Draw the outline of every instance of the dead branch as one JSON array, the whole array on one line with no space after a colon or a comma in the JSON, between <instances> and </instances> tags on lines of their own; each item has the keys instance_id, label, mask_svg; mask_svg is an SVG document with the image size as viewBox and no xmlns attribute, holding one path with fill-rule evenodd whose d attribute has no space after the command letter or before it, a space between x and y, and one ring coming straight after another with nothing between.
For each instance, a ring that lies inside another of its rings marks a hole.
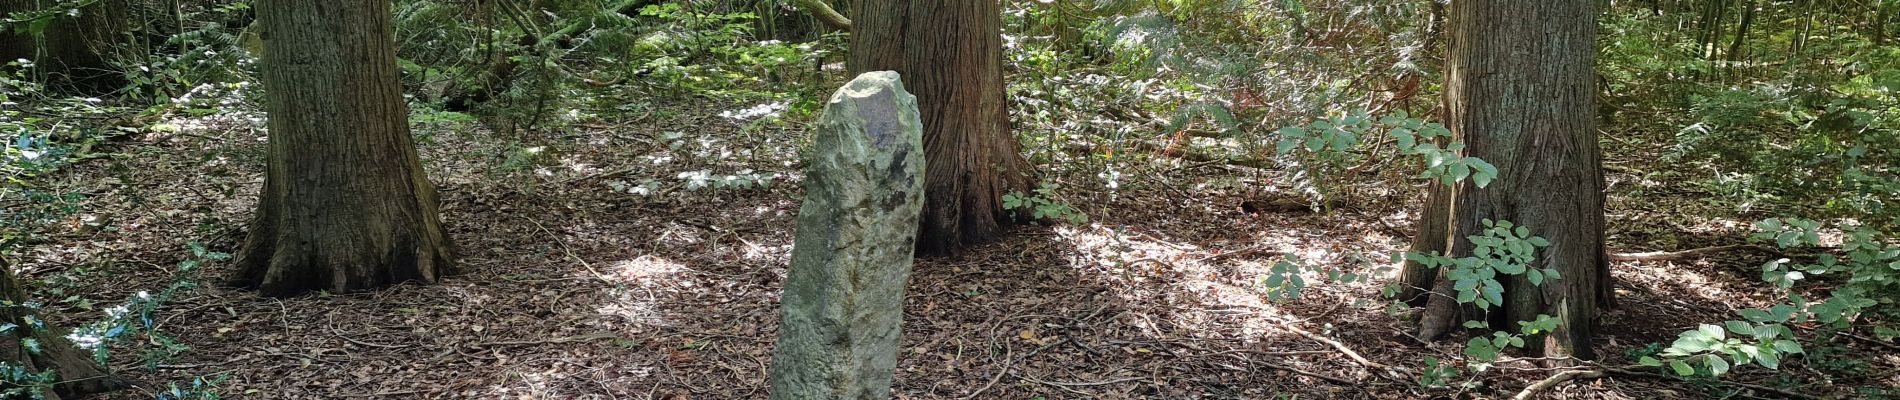
<instances>
[{"instance_id":1,"label":"dead branch","mask_svg":"<svg viewBox=\"0 0 1900 400\"><path fill-rule=\"evenodd\" d=\"M1816 397L1776 388L1746 383L1722 380L1715 380L1717 383L1769 393L1788 398L1807 400L1819 400ZM1602 371L1610 373L1627 376L1671 380L1678 380L1681 378L1661 374L1636 371L1623 368L1605 366Z\"/></svg>"},{"instance_id":2,"label":"dead branch","mask_svg":"<svg viewBox=\"0 0 1900 400\"><path fill-rule=\"evenodd\" d=\"M823 0L795 0L794 3L803 8L814 17L827 25L839 30L849 32L853 30L853 24L851 20L836 11L832 8Z\"/></svg>"},{"instance_id":3,"label":"dead branch","mask_svg":"<svg viewBox=\"0 0 1900 400\"><path fill-rule=\"evenodd\" d=\"M1611 261L1665 261L1696 257L1710 254L1737 250L1752 249L1760 249L1761 246L1749 244L1742 245L1732 245L1716 246L1671 252L1616 253L1608 255Z\"/></svg>"},{"instance_id":4,"label":"dead branch","mask_svg":"<svg viewBox=\"0 0 1900 400\"><path fill-rule=\"evenodd\" d=\"M620 336L610 333L597 333L593 334L563 337L540 340L488 342L476 344L474 347L491 347L504 346L527 345L555 344L579 342L583 342L606 339L618 339Z\"/></svg>"},{"instance_id":5,"label":"dead branch","mask_svg":"<svg viewBox=\"0 0 1900 400\"><path fill-rule=\"evenodd\" d=\"M1567 381L1580 378L1586 379L1603 377L1606 374L1601 370L1571 370L1559 373L1540 381L1525 388L1512 398L1515 400L1526 400L1531 398L1540 392L1549 389Z\"/></svg>"},{"instance_id":6,"label":"dead branch","mask_svg":"<svg viewBox=\"0 0 1900 400\"><path fill-rule=\"evenodd\" d=\"M1345 355L1350 359L1366 367L1384 372L1388 377L1402 381L1409 381L1410 371L1400 367L1391 366L1367 359L1341 342L1307 331L1296 326L1289 322L1281 324L1284 328L1309 339L1331 346L1340 353Z\"/></svg>"}]
</instances>

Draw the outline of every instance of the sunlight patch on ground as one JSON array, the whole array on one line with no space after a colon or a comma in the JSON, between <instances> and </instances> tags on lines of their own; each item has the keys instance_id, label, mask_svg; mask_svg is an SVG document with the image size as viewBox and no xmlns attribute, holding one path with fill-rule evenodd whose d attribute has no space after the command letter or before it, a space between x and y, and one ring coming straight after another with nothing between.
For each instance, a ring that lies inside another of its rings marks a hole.
<instances>
[{"instance_id":1,"label":"sunlight patch on ground","mask_svg":"<svg viewBox=\"0 0 1900 400\"><path fill-rule=\"evenodd\" d=\"M626 285L608 291L612 300L596 308L596 312L603 315L618 316L630 322L664 325L659 300L655 292L664 288L667 282L676 280L676 275L688 270L684 264L670 259L649 255L644 255L633 259L614 262L603 273L607 279Z\"/></svg>"},{"instance_id":2,"label":"sunlight patch on ground","mask_svg":"<svg viewBox=\"0 0 1900 400\"><path fill-rule=\"evenodd\" d=\"M649 377L654 370L650 368L633 368L609 373L608 368L586 366L570 361L557 361L547 365L526 365L510 367L503 375L506 379L479 392L465 391L459 394L466 396L494 399L558 399L573 398L575 392L596 392L603 389L613 392L608 383L621 379L636 379ZM592 355L581 354L569 356L575 359L585 360ZM609 398L613 397L590 396L582 398Z\"/></svg>"},{"instance_id":3,"label":"sunlight patch on ground","mask_svg":"<svg viewBox=\"0 0 1900 400\"><path fill-rule=\"evenodd\" d=\"M1058 237L1073 248L1078 257L1070 266L1098 271L1110 279L1126 279L1132 284L1152 281L1172 281L1171 287L1121 292L1127 295L1144 296L1175 291L1200 297L1195 308L1179 313L1171 324L1192 329L1237 328L1249 337L1274 332L1270 319L1287 319L1293 317L1277 306L1267 302L1253 286L1253 278L1243 271L1263 271L1268 266L1253 260L1227 260L1199 246L1169 242L1153 235L1094 224L1086 227L1057 227L1055 231ZM1144 329L1153 329L1153 321L1128 321ZM1249 314L1238 322L1223 317L1236 314ZM1276 249L1293 250L1289 242L1271 246ZM1134 302L1148 301L1142 298L1127 298ZM1174 274L1176 279L1162 278Z\"/></svg>"}]
</instances>

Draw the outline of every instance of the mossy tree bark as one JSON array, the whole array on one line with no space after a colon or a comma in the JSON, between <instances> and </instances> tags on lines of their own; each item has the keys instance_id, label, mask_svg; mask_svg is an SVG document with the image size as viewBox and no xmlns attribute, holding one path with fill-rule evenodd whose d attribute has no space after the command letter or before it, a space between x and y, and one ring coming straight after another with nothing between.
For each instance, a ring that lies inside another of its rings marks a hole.
<instances>
[{"instance_id":1,"label":"mossy tree bark","mask_svg":"<svg viewBox=\"0 0 1900 400\"><path fill-rule=\"evenodd\" d=\"M1483 232L1483 219L1508 220L1527 227L1552 243L1540 251L1533 267L1556 269L1563 278L1532 286L1522 275L1500 279L1505 287L1505 303L1488 315L1492 327L1514 327L1541 314L1560 318L1563 326L1539 339L1531 351L1543 356L1592 358L1591 341L1601 307L1611 306L1610 277L1603 245L1604 213L1603 181L1594 109L1597 1L1522 2L1505 0L1453 1L1446 95L1448 125L1470 155L1489 161L1500 169L1497 180L1481 190L1469 182L1444 188L1435 206L1449 209L1425 212L1415 250L1446 250L1451 257L1469 257L1474 246L1466 237ZM1438 275L1427 285L1418 277L1434 275L1413 264L1408 284L1436 288L1442 295L1429 295L1419 334L1429 339L1450 331L1471 315L1449 295L1450 281Z\"/></svg>"},{"instance_id":2,"label":"mossy tree bark","mask_svg":"<svg viewBox=\"0 0 1900 400\"><path fill-rule=\"evenodd\" d=\"M923 122L926 153L926 202L919 235L918 252L928 254L946 254L999 237L1012 219L1001 203L1002 196L1012 191L1031 192L1033 183L1032 170L1010 130L1004 89L1000 2L994 0L929 1L865 0L851 2L853 30L848 68L853 75L888 69L902 74L904 86L918 97Z\"/></svg>"},{"instance_id":3,"label":"mossy tree bark","mask_svg":"<svg viewBox=\"0 0 1900 400\"><path fill-rule=\"evenodd\" d=\"M35 69L53 82L75 84L81 92L99 93L115 89L124 83L123 74L113 68L112 62L116 52L124 48L131 27L128 3L124 0L99 0L79 5L76 15L60 10L43 18L50 19L38 34L8 30L0 30L0 62L22 59L33 60L39 66ZM0 18L15 13L43 10L58 3L52 0L0 0Z\"/></svg>"},{"instance_id":4,"label":"mossy tree bark","mask_svg":"<svg viewBox=\"0 0 1900 400\"><path fill-rule=\"evenodd\" d=\"M0 260L0 297L4 297L6 304L0 307L0 324L11 325L0 336L0 361L15 367L25 368L30 373L54 372L51 393L42 392L46 399L55 400L123 389L129 386L127 381L108 373L85 352L67 339L63 330L50 327L32 328L40 325L27 320L31 316L34 320L33 310L21 305L28 302L28 296L10 266L4 260ZM25 345L27 338L34 339L36 350ZM9 389L8 383L0 382L0 390Z\"/></svg>"},{"instance_id":5,"label":"mossy tree bark","mask_svg":"<svg viewBox=\"0 0 1900 400\"><path fill-rule=\"evenodd\" d=\"M343 292L367 289L408 281L435 282L452 268L452 247L440 223L436 195L423 170L408 128L394 52L394 37L389 0L336 0L332 1L264 1L258 5L267 49L262 63L269 121L268 170L258 210L237 261L239 270L232 282L238 286L258 288L266 296L289 296L316 290Z\"/></svg>"}]
</instances>

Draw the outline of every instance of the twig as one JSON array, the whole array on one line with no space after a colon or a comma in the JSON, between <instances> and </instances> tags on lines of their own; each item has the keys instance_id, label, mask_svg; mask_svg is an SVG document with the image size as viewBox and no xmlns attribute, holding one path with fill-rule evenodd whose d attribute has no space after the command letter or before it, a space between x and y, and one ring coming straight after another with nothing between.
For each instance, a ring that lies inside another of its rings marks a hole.
<instances>
[{"instance_id":1,"label":"twig","mask_svg":"<svg viewBox=\"0 0 1900 400\"><path fill-rule=\"evenodd\" d=\"M1843 331L1836 331L1830 333L1839 336L1843 336L1864 341L1876 345L1895 350L1900 350L1900 344L1891 343L1891 342ZM1816 332L1820 331L1819 329L1807 326L1793 325L1798 329Z\"/></svg>"},{"instance_id":2,"label":"twig","mask_svg":"<svg viewBox=\"0 0 1900 400\"><path fill-rule=\"evenodd\" d=\"M1067 382L1045 381L1018 374L1010 374L1013 376L1037 383L1054 386L1070 387L1099 386L1148 379L1145 377L1130 377L1118 378L1105 381L1093 382Z\"/></svg>"},{"instance_id":3,"label":"twig","mask_svg":"<svg viewBox=\"0 0 1900 400\"><path fill-rule=\"evenodd\" d=\"M604 177L622 175L634 171L636 168L629 167L612 170L606 170L582 176L567 179L556 182L558 184L570 184Z\"/></svg>"},{"instance_id":4,"label":"twig","mask_svg":"<svg viewBox=\"0 0 1900 400\"><path fill-rule=\"evenodd\" d=\"M530 218L521 218L532 223L551 239L561 246L565 254L588 270L593 276L602 281L611 283L610 279L600 273L587 262L576 254L571 247L538 221Z\"/></svg>"},{"instance_id":5,"label":"twig","mask_svg":"<svg viewBox=\"0 0 1900 400\"><path fill-rule=\"evenodd\" d=\"M1303 370L1289 366L1263 361L1257 361L1247 360L1251 364L1256 364L1264 366L1268 368L1310 377L1330 382L1344 386L1351 386L1355 387L1361 384L1358 382L1341 378Z\"/></svg>"},{"instance_id":6,"label":"twig","mask_svg":"<svg viewBox=\"0 0 1900 400\"><path fill-rule=\"evenodd\" d=\"M1746 383L1722 380L1714 380L1714 382L1726 385L1755 390L1778 395L1788 398L1807 400L1818 400L1819 398L1795 392L1764 386ZM1679 380L1681 378L1660 374L1636 371L1623 368L1605 366L1604 371L1611 373L1628 376L1673 380Z\"/></svg>"},{"instance_id":7,"label":"twig","mask_svg":"<svg viewBox=\"0 0 1900 400\"><path fill-rule=\"evenodd\" d=\"M1388 373L1392 378L1404 381L1411 375L1409 371L1399 367L1390 366L1367 359L1344 344L1326 337L1309 332L1290 323L1281 323L1284 328L1309 339L1329 345L1359 364Z\"/></svg>"},{"instance_id":8,"label":"twig","mask_svg":"<svg viewBox=\"0 0 1900 400\"><path fill-rule=\"evenodd\" d=\"M1009 372L1013 359L1013 351L1008 340L1003 341L1005 353L1003 358L1002 369L989 381L984 385L962 399L967 400L976 398L998 383L1004 375L1010 375ZM989 333L989 339L993 347L997 336L996 332L1004 324L1011 320L1023 316L1020 314L1016 314L998 321L991 329Z\"/></svg>"},{"instance_id":9,"label":"twig","mask_svg":"<svg viewBox=\"0 0 1900 400\"><path fill-rule=\"evenodd\" d=\"M1527 400L1534 396L1539 392L1549 389L1569 380L1580 378L1588 379L1601 377L1605 375L1602 370L1573 370L1558 373L1534 384L1527 387L1514 396L1512 400Z\"/></svg>"},{"instance_id":10,"label":"twig","mask_svg":"<svg viewBox=\"0 0 1900 400\"><path fill-rule=\"evenodd\" d=\"M326 324L333 335L348 342L364 346L391 349L397 349L411 347L414 345L395 345L381 344L362 341L344 335L336 329L333 315L328 316L329 323Z\"/></svg>"},{"instance_id":11,"label":"twig","mask_svg":"<svg viewBox=\"0 0 1900 400\"><path fill-rule=\"evenodd\" d=\"M1063 391L1085 397L1096 397L1089 393L1080 391L1058 383L1043 381L1037 379L1012 372L1008 373L1008 375L1027 381L1051 386ZM1143 378L1134 378L1138 380Z\"/></svg>"},{"instance_id":12,"label":"twig","mask_svg":"<svg viewBox=\"0 0 1900 400\"><path fill-rule=\"evenodd\" d=\"M563 337L540 340L487 342L474 345L474 347L489 347L504 346L525 345L556 344L620 338L619 336L609 333L596 333L593 334Z\"/></svg>"},{"instance_id":13,"label":"twig","mask_svg":"<svg viewBox=\"0 0 1900 400\"><path fill-rule=\"evenodd\" d=\"M1663 261L1694 257L1714 253L1746 249L1758 249L1762 246L1748 244L1734 245L1715 246L1672 252L1617 253L1608 255L1611 261Z\"/></svg>"},{"instance_id":14,"label":"twig","mask_svg":"<svg viewBox=\"0 0 1900 400\"><path fill-rule=\"evenodd\" d=\"M1259 252L1268 250L1268 246L1257 246L1255 247L1212 255L1191 261L1189 264L1196 264L1222 258ZM1266 251L1270 254L1278 254L1278 251Z\"/></svg>"}]
</instances>

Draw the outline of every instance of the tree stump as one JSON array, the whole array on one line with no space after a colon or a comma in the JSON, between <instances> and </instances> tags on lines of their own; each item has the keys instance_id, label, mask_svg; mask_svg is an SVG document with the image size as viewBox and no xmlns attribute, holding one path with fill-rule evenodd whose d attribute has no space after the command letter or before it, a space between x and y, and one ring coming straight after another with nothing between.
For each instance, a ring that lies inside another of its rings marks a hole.
<instances>
[{"instance_id":1,"label":"tree stump","mask_svg":"<svg viewBox=\"0 0 1900 400\"><path fill-rule=\"evenodd\" d=\"M806 199L799 213L792 259L782 299L782 320L771 373L772 399L887 399L889 395L901 333L904 294L911 267L923 202L924 158L921 123L915 97L908 93L894 71L864 73L833 95L819 121L813 147L807 154Z\"/></svg>"}]
</instances>

